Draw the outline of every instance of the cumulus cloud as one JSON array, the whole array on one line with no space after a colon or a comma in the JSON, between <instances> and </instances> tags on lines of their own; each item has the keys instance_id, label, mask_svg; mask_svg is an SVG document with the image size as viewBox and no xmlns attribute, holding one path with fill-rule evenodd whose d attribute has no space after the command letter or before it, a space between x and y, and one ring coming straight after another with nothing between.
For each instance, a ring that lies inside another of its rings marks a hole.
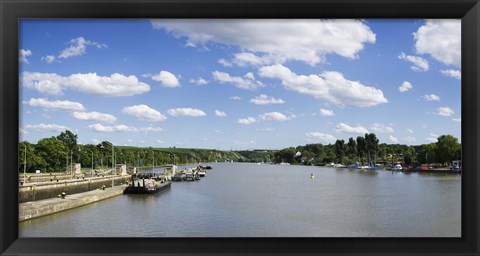
<instances>
[{"instance_id":1,"label":"cumulus cloud","mask_svg":"<svg viewBox=\"0 0 480 256\"><path fill-rule=\"evenodd\" d=\"M407 55L403 52L401 52L401 53L398 57L398 58L409 62L413 64L411 67L412 70L417 72L428 71L429 69L429 64L427 60L421 57L417 56Z\"/></svg>"},{"instance_id":2,"label":"cumulus cloud","mask_svg":"<svg viewBox=\"0 0 480 256\"><path fill-rule=\"evenodd\" d=\"M99 76L95 73L75 74L68 76L63 76L53 73L23 72L20 78L20 83L25 87L35 89L42 93L54 95L62 95L64 89L70 89L86 93L107 96L131 96L136 94L140 94L150 91L150 85L141 82L134 76L127 76L117 73L115 73L110 76Z\"/></svg>"},{"instance_id":3,"label":"cumulus cloud","mask_svg":"<svg viewBox=\"0 0 480 256\"><path fill-rule=\"evenodd\" d=\"M408 143L414 143L416 141L415 137L410 136L406 136L406 137L401 138Z\"/></svg>"},{"instance_id":4,"label":"cumulus cloud","mask_svg":"<svg viewBox=\"0 0 480 256\"><path fill-rule=\"evenodd\" d=\"M237 96L233 96L229 98L232 100L234 100L238 101L242 99L241 97Z\"/></svg>"},{"instance_id":5,"label":"cumulus cloud","mask_svg":"<svg viewBox=\"0 0 480 256\"><path fill-rule=\"evenodd\" d=\"M404 92L408 91L408 90L412 89L412 86L410 82L404 81L401 86L398 87L398 90L403 93Z\"/></svg>"},{"instance_id":6,"label":"cumulus cloud","mask_svg":"<svg viewBox=\"0 0 480 256\"><path fill-rule=\"evenodd\" d=\"M285 102L285 101L279 98L280 99L273 98L275 97L270 97L264 94L262 94L250 100L251 103L259 105L276 104L284 104Z\"/></svg>"},{"instance_id":7,"label":"cumulus cloud","mask_svg":"<svg viewBox=\"0 0 480 256\"><path fill-rule=\"evenodd\" d=\"M45 56L42 56L41 59L43 61L50 64L51 62L52 64L55 60L56 59L54 55L49 55Z\"/></svg>"},{"instance_id":8,"label":"cumulus cloud","mask_svg":"<svg viewBox=\"0 0 480 256\"><path fill-rule=\"evenodd\" d=\"M255 118L251 117L246 117L248 118L239 119L238 118L237 123L244 125L248 125L253 123L257 121Z\"/></svg>"},{"instance_id":9,"label":"cumulus cloud","mask_svg":"<svg viewBox=\"0 0 480 256\"><path fill-rule=\"evenodd\" d=\"M395 143L398 143L399 142L397 138L391 135L389 136L389 140Z\"/></svg>"},{"instance_id":10,"label":"cumulus cloud","mask_svg":"<svg viewBox=\"0 0 480 256\"><path fill-rule=\"evenodd\" d=\"M159 82L162 87L172 88L181 86L180 85L180 83L176 76L170 72L162 70L160 73L152 75L153 74L146 74L142 76L146 77L150 77L153 80Z\"/></svg>"},{"instance_id":11,"label":"cumulus cloud","mask_svg":"<svg viewBox=\"0 0 480 256\"><path fill-rule=\"evenodd\" d=\"M110 114L106 114L97 112L73 112L72 115L75 119L82 120L89 120L113 123L116 122L116 117Z\"/></svg>"},{"instance_id":12,"label":"cumulus cloud","mask_svg":"<svg viewBox=\"0 0 480 256\"><path fill-rule=\"evenodd\" d=\"M155 127L149 126L151 127L146 127L140 128L140 131L148 133L149 132L161 132L166 131L163 128L159 127Z\"/></svg>"},{"instance_id":13,"label":"cumulus cloud","mask_svg":"<svg viewBox=\"0 0 480 256\"><path fill-rule=\"evenodd\" d=\"M125 107L122 110L123 113L133 116L141 120L153 122L163 121L167 119L165 116L158 111L146 105L142 104L138 105L136 105Z\"/></svg>"},{"instance_id":14,"label":"cumulus cloud","mask_svg":"<svg viewBox=\"0 0 480 256\"><path fill-rule=\"evenodd\" d=\"M176 108L174 109L169 109L167 112L172 116L186 116L197 117L206 116L206 113L203 111L198 109L188 108Z\"/></svg>"},{"instance_id":15,"label":"cumulus cloud","mask_svg":"<svg viewBox=\"0 0 480 256\"><path fill-rule=\"evenodd\" d=\"M321 116L326 117L330 116L334 116L335 115L333 111L328 109L323 109L322 107L319 111Z\"/></svg>"},{"instance_id":16,"label":"cumulus cloud","mask_svg":"<svg viewBox=\"0 0 480 256\"><path fill-rule=\"evenodd\" d=\"M411 129L407 129L405 130L409 133L413 133L413 130Z\"/></svg>"},{"instance_id":17,"label":"cumulus cloud","mask_svg":"<svg viewBox=\"0 0 480 256\"><path fill-rule=\"evenodd\" d=\"M217 43L236 46L243 50L235 56L233 61L238 65L245 64L262 65L279 63L292 60L302 61L314 65L325 61L326 54L335 54L352 59L357 57L358 52L362 50L367 43L375 43L375 35L364 22L357 20L277 20L250 20L246 19L214 20L193 20L151 20L154 29L164 29L177 38L185 38L187 47L207 47L209 43Z\"/></svg>"},{"instance_id":18,"label":"cumulus cloud","mask_svg":"<svg viewBox=\"0 0 480 256\"><path fill-rule=\"evenodd\" d=\"M368 107L376 105L389 102L384 96L382 91L373 87L366 86L357 81L352 81L345 79L341 73L333 71L326 71L319 75L297 75L288 68L282 65L274 65L272 66L266 66L259 69L259 75L262 77L280 79L284 87L290 90L300 93L310 95L316 98L328 101L339 106L351 105L361 107Z\"/></svg>"},{"instance_id":19,"label":"cumulus cloud","mask_svg":"<svg viewBox=\"0 0 480 256\"><path fill-rule=\"evenodd\" d=\"M228 83L232 84L238 88L250 90L254 90L256 89L265 86L259 81L255 80L253 73L250 72L243 76L243 77L236 76L232 76L229 74L224 72L216 71L212 72L212 73L214 80L215 80L223 84L224 83Z\"/></svg>"},{"instance_id":20,"label":"cumulus cloud","mask_svg":"<svg viewBox=\"0 0 480 256\"><path fill-rule=\"evenodd\" d=\"M32 55L33 54L31 50L27 49L20 49L19 52L19 62L25 63L29 64L29 62L27 58L28 57Z\"/></svg>"},{"instance_id":21,"label":"cumulus cloud","mask_svg":"<svg viewBox=\"0 0 480 256\"><path fill-rule=\"evenodd\" d=\"M208 81L201 77L196 78L198 79L190 79L189 82L192 83L196 84L197 85L204 85L208 84Z\"/></svg>"},{"instance_id":22,"label":"cumulus cloud","mask_svg":"<svg viewBox=\"0 0 480 256\"><path fill-rule=\"evenodd\" d=\"M441 108L437 108L437 114L443 116L450 116L454 114L454 111L449 107L439 107Z\"/></svg>"},{"instance_id":23,"label":"cumulus cloud","mask_svg":"<svg viewBox=\"0 0 480 256\"><path fill-rule=\"evenodd\" d=\"M271 132L275 131L275 129L273 128L266 127L268 128L256 128L256 131L267 132Z\"/></svg>"},{"instance_id":24,"label":"cumulus cloud","mask_svg":"<svg viewBox=\"0 0 480 256\"><path fill-rule=\"evenodd\" d=\"M308 132L310 133L306 133L305 135L309 141L310 141L323 144L331 144L335 143L336 139L335 137L329 134L327 134L319 132Z\"/></svg>"},{"instance_id":25,"label":"cumulus cloud","mask_svg":"<svg viewBox=\"0 0 480 256\"><path fill-rule=\"evenodd\" d=\"M287 116L284 114L277 112L269 112L261 115L260 114L260 119L266 121L287 121L292 119L296 117L294 115L288 116Z\"/></svg>"},{"instance_id":26,"label":"cumulus cloud","mask_svg":"<svg viewBox=\"0 0 480 256\"><path fill-rule=\"evenodd\" d=\"M358 134L362 134L369 133L367 129L360 125L355 127L353 127L344 123L341 123L336 126L335 131L341 133Z\"/></svg>"},{"instance_id":27,"label":"cumulus cloud","mask_svg":"<svg viewBox=\"0 0 480 256\"><path fill-rule=\"evenodd\" d=\"M440 97L434 94L429 94L431 95L425 95L421 98L423 98L428 101L440 101Z\"/></svg>"},{"instance_id":28,"label":"cumulus cloud","mask_svg":"<svg viewBox=\"0 0 480 256\"><path fill-rule=\"evenodd\" d=\"M30 124L25 126L26 129L30 129L42 132L61 132L67 130L71 130L71 129L67 127L62 125L52 124L47 124L39 123L41 124L34 125L30 125Z\"/></svg>"},{"instance_id":29,"label":"cumulus cloud","mask_svg":"<svg viewBox=\"0 0 480 256\"><path fill-rule=\"evenodd\" d=\"M228 115L224 112L219 110L215 110L215 115L221 117L225 117Z\"/></svg>"},{"instance_id":30,"label":"cumulus cloud","mask_svg":"<svg viewBox=\"0 0 480 256\"><path fill-rule=\"evenodd\" d=\"M394 129L391 127L384 124L378 123L372 123L374 124L370 125L370 129L374 131L374 132L383 133L390 133L394 132Z\"/></svg>"},{"instance_id":31,"label":"cumulus cloud","mask_svg":"<svg viewBox=\"0 0 480 256\"><path fill-rule=\"evenodd\" d=\"M61 52L58 57L64 59L65 59L76 56L80 56L86 53L86 50L87 46L94 46L98 48L105 48L109 47L105 44L100 43L87 40L86 39L82 37L77 37L79 38L72 39L70 42L70 46L61 51Z\"/></svg>"},{"instance_id":32,"label":"cumulus cloud","mask_svg":"<svg viewBox=\"0 0 480 256\"><path fill-rule=\"evenodd\" d=\"M99 132L137 132L138 130L138 129L134 127L130 127L122 124L121 125L109 126L105 126L101 124L92 124L94 125L89 125L89 128L92 130Z\"/></svg>"},{"instance_id":33,"label":"cumulus cloud","mask_svg":"<svg viewBox=\"0 0 480 256\"><path fill-rule=\"evenodd\" d=\"M65 100L65 101L56 100L58 101L49 101L48 99L40 98L33 98L27 101L24 101L25 104L36 107L41 107L47 109L59 110L68 111L83 111L86 109L85 108L81 103L69 101Z\"/></svg>"},{"instance_id":34,"label":"cumulus cloud","mask_svg":"<svg viewBox=\"0 0 480 256\"><path fill-rule=\"evenodd\" d=\"M419 54L428 54L438 61L448 65L454 65L460 67L461 63L461 20L442 20L436 19L434 20L426 20L425 24L418 29L414 34L416 52Z\"/></svg>"},{"instance_id":35,"label":"cumulus cloud","mask_svg":"<svg viewBox=\"0 0 480 256\"><path fill-rule=\"evenodd\" d=\"M450 69L448 70L442 70L440 71L442 75L443 75L455 78L460 80L461 78L461 71L459 70Z\"/></svg>"},{"instance_id":36,"label":"cumulus cloud","mask_svg":"<svg viewBox=\"0 0 480 256\"><path fill-rule=\"evenodd\" d=\"M461 122L461 118L452 118L453 121L457 122Z\"/></svg>"}]
</instances>

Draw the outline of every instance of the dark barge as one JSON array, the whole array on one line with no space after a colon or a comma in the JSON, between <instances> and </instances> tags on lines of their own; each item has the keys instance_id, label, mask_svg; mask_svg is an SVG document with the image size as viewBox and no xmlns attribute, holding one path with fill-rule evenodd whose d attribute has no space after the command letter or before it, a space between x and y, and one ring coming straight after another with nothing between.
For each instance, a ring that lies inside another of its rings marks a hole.
<instances>
[{"instance_id":1,"label":"dark barge","mask_svg":"<svg viewBox=\"0 0 480 256\"><path fill-rule=\"evenodd\" d=\"M146 175L133 175L131 181L128 186L124 191L123 194L155 194L160 192L171 187L171 182L167 181L162 177L153 177Z\"/></svg>"}]
</instances>

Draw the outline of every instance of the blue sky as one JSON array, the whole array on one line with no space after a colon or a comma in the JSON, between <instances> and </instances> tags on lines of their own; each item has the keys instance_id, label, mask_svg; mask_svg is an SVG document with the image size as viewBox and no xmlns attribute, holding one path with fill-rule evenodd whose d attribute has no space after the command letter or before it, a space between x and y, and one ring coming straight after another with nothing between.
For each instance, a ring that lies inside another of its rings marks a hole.
<instances>
[{"instance_id":1,"label":"blue sky","mask_svg":"<svg viewBox=\"0 0 480 256\"><path fill-rule=\"evenodd\" d=\"M80 144L96 144L106 140L116 145L229 149L281 148L314 143L330 144L340 139L355 138L368 132L375 133L382 143L415 145L434 142L439 135L450 134L460 139L461 131L460 20L129 20L65 20L20 20L20 139L35 143L40 139L57 135L68 128L77 135Z\"/></svg>"}]
</instances>

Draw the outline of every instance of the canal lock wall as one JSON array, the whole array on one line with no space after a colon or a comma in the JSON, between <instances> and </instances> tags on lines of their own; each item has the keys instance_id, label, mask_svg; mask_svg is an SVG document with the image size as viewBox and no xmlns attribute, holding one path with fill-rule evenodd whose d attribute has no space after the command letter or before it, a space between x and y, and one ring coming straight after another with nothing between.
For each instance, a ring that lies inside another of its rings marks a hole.
<instances>
[{"instance_id":1,"label":"canal lock wall","mask_svg":"<svg viewBox=\"0 0 480 256\"><path fill-rule=\"evenodd\" d=\"M44 199L55 198L64 193L67 195L81 193L102 188L103 186L108 187L112 186L112 177L99 177L97 178L80 178L73 180L56 180L44 182L36 184L24 184L19 186L19 192L18 197L19 203L23 203L31 201L43 200ZM128 183L131 179L131 175L127 175L123 176L116 176L114 179L114 185L117 186Z\"/></svg>"}]
</instances>

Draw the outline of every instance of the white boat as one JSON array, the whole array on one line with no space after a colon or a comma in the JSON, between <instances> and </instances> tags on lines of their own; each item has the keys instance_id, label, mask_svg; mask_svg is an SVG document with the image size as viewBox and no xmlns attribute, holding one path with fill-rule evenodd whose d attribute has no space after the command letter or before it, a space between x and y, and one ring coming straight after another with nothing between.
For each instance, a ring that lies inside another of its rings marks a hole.
<instances>
[{"instance_id":1,"label":"white boat","mask_svg":"<svg viewBox=\"0 0 480 256\"><path fill-rule=\"evenodd\" d=\"M400 164L396 164L393 168L392 170L395 171L401 171L403 169L401 165Z\"/></svg>"},{"instance_id":2,"label":"white boat","mask_svg":"<svg viewBox=\"0 0 480 256\"><path fill-rule=\"evenodd\" d=\"M206 171L202 169L203 170L198 170L197 173L200 177L202 177L206 176Z\"/></svg>"}]
</instances>

